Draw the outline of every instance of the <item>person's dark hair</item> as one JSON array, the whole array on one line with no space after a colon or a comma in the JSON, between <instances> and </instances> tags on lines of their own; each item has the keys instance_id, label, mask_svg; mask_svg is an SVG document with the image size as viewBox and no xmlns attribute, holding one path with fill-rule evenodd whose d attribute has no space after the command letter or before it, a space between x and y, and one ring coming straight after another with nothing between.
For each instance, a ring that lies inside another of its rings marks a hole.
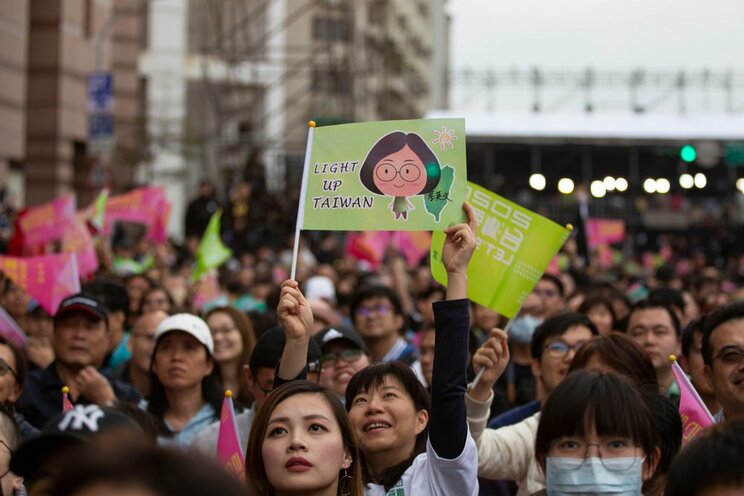
<instances>
[{"instance_id":1,"label":"person's dark hair","mask_svg":"<svg viewBox=\"0 0 744 496\"><path fill-rule=\"evenodd\" d=\"M590 361L595 357L604 365L615 372L630 379L638 386L649 386L653 388L658 388L658 381L654 366L642 347L636 343L633 339L622 333L613 332L606 336L597 336L587 342L578 350L569 367L569 372L586 368Z\"/></svg>"},{"instance_id":2,"label":"person's dark hair","mask_svg":"<svg viewBox=\"0 0 744 496\"><path fill-rule=\"evenodd\" d=\"M633 305L628 316L626 328L625 332L628 332L627 325L629 325L633 314L637 311L656 309L662 309L666 311L670 317L674 329L678 338L681 334L681 324L679 319L671 307L659 300L653 300L649 298L640 301Z\"/></svg>"},{"instance_id":3,"label":"person's dark hair","mask_svg":"<svg viewBox=\"0 0 744 496\"><path fill-rule=\"evenodd\" d=\"M147 447L134 450L117 451L113 453L101 453L94 449L86 449L76 452L76 456L68 456L50 493L59 496L74 496L99 484L106 484L119 488L137 489L141 491L159 496L202 496L206 494L213 494L223 496L245 496L245 490L239 481L212 460L193 452L187 454L170 448Z\"/></svg>"},{"instance_id":4,"label":"person's dark hair","mask_svg":"<svg viewBox=\"0 0 744 496\"><path fill-rule=\"evenodd\" d=\"M398 315L403 315L402 304L397 294L389 287L380 285L364 286L354 293L350 308L350 312L353 319L358 309L364 301L375 298L385 298L389 300L393 308L394 313Z\"/></svg>"},{"instance_id":5,"label":"person's dark hair","mask_svg":"<svg viewBox=\"0 0 744 496\"><path fill-rule=\"evenodd\" d=\"M230 317L233 323L240 333L243 347L237 369L239 391L234 392L237 398L244 401L248 390L248 386L245 375L241 372L242 366L249 363L254 348L256 343L256 339L251 321L246 314L232 307L226 306L221 306L211 310L205 315L204 320L207 321L211 315L218 313L223 313ZM220 375L220 380L224 382L224 378L221 377L221 372L218 367L218 375Z\"/></svg>"},{"instance_id":6,"label":"person's dark hair","mask_svg":"<svg viewBox=\"0 0 744 496\"><path fill-rule=\"evenodd\" d=\"M686 304L683 297L682 292L668 287L663 287L652 290L648 299L661 302L667 306L678 309L680 312L684 312Z\"/></svg>"},{"instance_id":7,"label":"person's dark hair","mask_svg":"<svg viewBox=\"0 0 744 496\"><path fill-rule=\"evenodd\" d=\"M552 282L556 286L560 296L563 297L565 296L565 287L563 283L560 278L552 274L544 273L540 278L540 280L546 280Z\"/></svg>"},{"instance_id":8,"label":"person's dark hair","mask_svg":"<svg viewBox=\"0 0 744 496\"><path fill-rule=\"evenodd\" d=\"M132 403L124 402L118 402L112 408L122 413L128 417L138 425L144 435L143 439L154 445L160 432L160 428L158 422L151 413L142 409L138 406Z\"/></svg>"},{"instance_id":9,"label":"person's dark hair","mask_svg":"<svg viewBox=\"0 0 744 496\"><path fill-rule=\"evenodd\" d=\"M704 326L705 318L701 316L690 321L688 325L683 329L681 340L681 351L683 356L688 359L693 343L694 333L704 334Z\"/></svg>"},{"instance_id":10,"label":"person's dark hair","mask_svg":"<svg viewBox=\"0 0 744 496\"><path fill-rule=\"evenodd\" d=\"M138 309L138 315L141 315L143 312L143 308L146 300L149 295L155 292L160 291L164 293L170 305L170 309L167 313L172 313L175 308L175 301L171 293L163 286L158 285L154 285L148 289L144 292L140 301L140 305Z\"/></svg>"},{"instance_id":11,"label":"person's dark hair","mask_svg":"<svg viewBox=\"0 0 744 496\"><path fill-rule=\"evenodd\" d=\"M593 308L600 306L604 307L610 314L612 319L612 328L614 331L617 327L617 318L616 313L609 298L603 295L592 295L586 297L579 307L577 312L586 316Z\"/></svg>"},{"instance_id":12,"label":"person's dark hair","mask_svg":"<svg viewBox=\"0 0 744 496\"><path fill-rule=\"evenodd\" d=\"M362 496L363 492L362 483L362 463L351 423L347 413L335 394L330 390L313 382L305 381L293 381L274 390L267 398L257 413L255 419L252 424L247 447L245 465L246 479L258 495L273 495L274 491L266 475L266 470L262 454L262 449L271 415L278 405L292 396L299 394L317 394L323 397L326 403L331 409L340 429L344 447L349 450L352 457L352 463L350 468L339 472L338 495ZM351 477L350 482L342 476L344 472Z\"/></svg>"},{"instance_id":13,"label":"person's dark hair","mask_svg":"<svg viewBox=\"0 0 744 496\"><path fill-rule=\"evenodd\" d=\"M654 429L654 414L639 388L629 380L615 373L604 373L586 370L580 370L569 374L554 390L543 405L535 442L535 456L543 467L553 441L564 436L584 435L593 422L598 436L616 435L630 438L641 447L648 461L653 464L657 456L655 450L657 438Z\"/></svg>"},{"instance_id":14,"label":"person's dark hair","mask_svg":"<svg viewBox=\"0 0 744 496\"><path fill-rule=\"evenodd\" d=\"M118 312L123 312L126 320L129 316L130 304L128 293L124 285L120 282L108 279L97 279L83 285L82 291L92 293L100 299L111 313Z\"/></svg>"},{"instance_id":15,"label":"person's dark hair","mask_svg":"<svg viewBox=\"0 0 744 496\"><path fill-rule=\"evenodd\" d=\"M5 345L10 349L15 361L15 381L20 389L24 388L28 373L28 369L27 360L23 351L14 343L3 336L0 336L0 345Z\"/></svg>"},{"instance_id":16,"label":"person's dark hair","mask_svg":"<svg viewBox=\"0 0 744 496\"><path fill-rule=\"evenodd\" d=\"M175 433L170 430L165 423L164 416L169 405L163 385L154 371L155 357L162 340L161 338L156 343L152 353L152 357L149 374L150 390L150 396L148 400L147 410L154 418L157 424L160 434L167 437L173 436ZM218 367L214 363L211 373L202 379L202 396L205 402L211 405L217 416L221 411L221 407L224 396L223 390L220 384L218 373ZM205 351L208 360L214 362L206 346L202 345Z\"/></svg>"},{"instance_id":17,"label":"person's dark hair","mask_svg":"<svg viewBox=\"0 0 744 496\"><path fill-rule=\"evenodd\" d=\"M367 189L377 194L383 194L374 183L374 174L376 164L385 157L401 150L407 145L423 163L427 177L427 181L422 191L416 194L423 194L432 191L437 185L441 177L441 168L436 157L421 137L414 133L394 132L383 137L372 147L360 169L360 180Z\"/></svg>"},{"instance_id":18,"label":"person's dark hair","mask_svg":"<svg viewBox=\"0 0 744 496\"><path fill-rule=\"evenodd\" d=\"M531 343L531 354L533 359L540 360L546 342L552 338L560 337L571 328L577 326L584 326L588 328L593 336L598 336L598 331L595 325L584 315L577 313L567 313L552 317L547 319L536 328L533 335Z\"/></svg>"},{"instance_id":19,"label":"person's dark hair","mask_svg":"<svg viewBox=\"0 0 744 496\"><path fill-rule=\"evenodd\" d=\"M653 488L663 487L666 476L674 459L680 450L682 443L683 428L682 421L677 405L670 399L660 394L658 388L653 389L647 387L641 389L654 416L654 431L656 435L656 444L659 450L659 456L657 465L652 476L644 485L643 494L661 494L661 492L648 491Z\"/></svg>"},{"instance_id":20,"label":"person's dark hair","mask_svg":"<svg viewBox=\"0 0 744 496\"><path fill-rule=\"evenodd\" d=\"M743 491L744 485L744 421L736 420L714 425L688 444L675 459L668 473L667 484L664 492L665 496L695 496L706 493L711 489L716 488Z\"/></svg>"},{"instance_id":21,"label":"person's dark hair","mask_svg":"<svg viewBox=\"0 0 744 496\"><path fill-rule=\"evenodd\" d=\"M351 409L355 397L359 394L383 386L386 377L392 377L398 380L412 400L416 412L423 410L430 412L430 398L428 392L408 366L400 362L383 362L373 364L357 372L348 383L345 396L345 403L347 411ZM428 437L428 424L416 438L413 453L404 461L397 465L387 468L376 482L382 484L386 491L395 484L417 456L426 451L426 444ZM365 483L370 482L371 478L366 470L366 464L364 453L361 453L363 465Z\"/></svg>"},{"instance_id":22,"label":"person's dark hair","mask_svg":"<svg viewBox=\"0 0 744 496\"><path fill-rule=\"evenodd\" d=\"M702 340L702 351L703 359L706 365L711 366L713 361L712 350L710 342L710 338L713 332L721 325L731 320L740 319L744 319L744 301L738 301L726 305L712 312L705 318L704 327L704 332Z\"/></svg>"},{"instance_id":23,"label":"person's dark hair","mask_svg":"<svg viewBox=\"0 0 744 496\"><path fill-rule=\"evenodd\" d=\"M15 453L22 442L22 438L19 426L14 414L12 407L0 405L0 429L6 441L8 447L12 453Z\"/></svg>"}]
</instances>

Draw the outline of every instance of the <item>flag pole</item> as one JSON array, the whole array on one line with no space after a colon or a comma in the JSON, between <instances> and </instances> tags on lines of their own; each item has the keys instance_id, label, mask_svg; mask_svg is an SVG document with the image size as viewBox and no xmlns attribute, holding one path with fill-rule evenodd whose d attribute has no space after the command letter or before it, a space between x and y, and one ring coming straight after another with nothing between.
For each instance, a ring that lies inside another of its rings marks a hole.
<instances>
[{"instance_id":1,"label":"flag pole","mask_svg":"<svg viewBox=\"0 0 744 496\"><path fill-rule=\"evenodd\" d=\"M304 215L309 166L311 155L314 129L316 125L315 121L308 121L308 137L306 146L306 150L299 201L294 239L293 253L290 278L294 280L296 276L296 272L301 229L304 223Z\"/></svg>"}]
</instances>

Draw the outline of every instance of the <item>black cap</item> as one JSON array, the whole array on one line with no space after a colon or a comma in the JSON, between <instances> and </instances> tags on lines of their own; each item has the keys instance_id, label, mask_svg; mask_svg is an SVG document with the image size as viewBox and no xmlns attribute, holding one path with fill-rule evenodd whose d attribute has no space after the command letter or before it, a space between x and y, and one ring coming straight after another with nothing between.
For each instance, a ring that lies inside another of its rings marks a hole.
<instances>
[{"instance_id":1,"label":"black cap","mask_svg":"<svg viewBox=\"0 0 744 496\"><path fill-rule=\"evenodd\" d=\"M334 341L343 339L349 342L356 347L364 351L367 351L366 345L360 335L356 332L343 326L333 326L325 328L313 337L321 348L327 344Z\"/></svg>"},{"instance_id":2,"label":"black cap","mask_svg":"<svg viewBox=\"0 0 744 496\"><path fill-rule=\"evenodd\" d=\"M44 456L59 447L79 445L91 442L92 437L102 432L110 431L120 427L128 427L141 430L134 420L116 409L92 404L88 405L75 405L71 410L61 412L50 419L43 427L40 435L22 444L12 456L10 464L10 471L20 476L28 476L32 474Z\"/></svg>"},{"instance_id":3,"label":"black cap","mask_svg":"<svg viewBox=\"0 0 744 496\"><path fill-rule=\"evenodd\" d=\"M274 369L280 361L286 339L283 329L279 326L275 326L265 331L258 340L254 348L250 358L249 365L251 372L255 374L258 368L269 368ZM311 371L315 371L314 367L317 367L321 357L321 351L319 345L314 339L310 339L308 349L307 361Z\"/></svg>"},{"instance_id":4,"label":"black cap","mask_svg":"<svg viewBox=\"0 0 744 496\"><path fill-rule=\"evenodd\" d=\"M108 316L108 309L101 300L91 293L84 292L80 292L64 299L60 304L54 318L56 320L72 313L79 312L87 314L101 320L105 320Z\"/></svg>"}]
</instances>

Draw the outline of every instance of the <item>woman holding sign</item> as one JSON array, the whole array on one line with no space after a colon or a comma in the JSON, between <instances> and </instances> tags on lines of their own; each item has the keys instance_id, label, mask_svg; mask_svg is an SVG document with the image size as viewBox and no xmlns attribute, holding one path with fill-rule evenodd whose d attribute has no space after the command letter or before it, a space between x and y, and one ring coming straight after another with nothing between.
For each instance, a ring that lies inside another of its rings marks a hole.
<instances>
[{"instance_id":1,"label":"woman holding sign","mask_svg":"<svg viewBox=\"0 0 744 496\"><path fill-rule=\"evenodd\" d=\"M410 368L400 363L379 363L356 372L346 389L346 407L361 453L366 496L382 496L386 494L425 495L477 495L476 460L476 447L468 432L464 397L466 388L466 369L468 360L469 304L467 297L467 267L475 248L476 219L472 208L464 204L469 224L459 224L445 230L446 237L441 258L448 274L447 300L434 303L435 329L436 334L431 399ZM300 374L306 354L306 341L312 322L309 306L293 280L283 284L278 314L288 336L279 372L279 378L291 378Z\"/></svg>"},{"instance_id":2,"label":"woman holding sign","mask_svg":"<svg viewBox=\"0 0 744 496\"><path fill-rule=\"evenodd\" d=\"M365 187L374 193L394 197L390 205L396 220L400 219L407 220L407 213L415 208L407 197L425 194L434 190L439 182L441 175L440 165L436 157L421 137L414 133L394 132L383 137L372 147L365 160L360 171L360 180Z\"/></svg>"}]
</instances>

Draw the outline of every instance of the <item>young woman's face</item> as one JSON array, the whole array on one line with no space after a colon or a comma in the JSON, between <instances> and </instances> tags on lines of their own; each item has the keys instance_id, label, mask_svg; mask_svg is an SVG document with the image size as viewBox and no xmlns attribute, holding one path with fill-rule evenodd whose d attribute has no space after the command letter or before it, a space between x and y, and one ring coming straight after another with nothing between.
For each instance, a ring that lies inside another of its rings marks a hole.
<instances>
[{"instance_id":1,"label":"young woman's face","mask_svg":"<svg viewBox=\"0 0 744 496\"><path fill-rule=\"evenodd\" d=\"M594 306L587 311L586 316L594 323L601 335L607 336L612 330L613 323L612 316L608 308L601 304Z\"/></svg>"},{"instance_id":2,"label":"young woman's face","mask_svg":"<svg viewBox=\"0 0 744 496\"><path fill-rule=\"evenodd\" d=\"M288 398L277 405L270 417L261 450L267 478L277 494L301 494L328 489L335 495L339 477L339 471L350 467L352 463L351 454L344 445L340 427L325 397L318 393L301 393Z\"/></svg>"},{"instance_id":3,"label":"young woman's face","mask_svg":"<svg viewBox=\"0 0 744 496\"><path fill-rule=\"evenodd\" d=\"M169 312L171 306L167 295L163 290L159 289L150 292L146 295L142 305L142 314L158 310Z\"/></svg>"},{"instance_id":4,"label":"young woman's face","mask_svg":"<svg viewBox=\"0 0 744 496\"><path fill-rule=\"evenodd\" d=\"M20 387L16 379L17 365L12 350L6 345L0 343L0 404L13 403L17 400L20 395Z\"/></svg>"},{"instance_id":5,"label":"young woman's face","mask_svg":"<svg viewBox=\"0 0 744 496\"><path fill-rule=\"evenodd\" d=\"M319 379L320 384L330 389L340 396L344 396L349 381L356 372L370 365L370 359L365 353L354 346L349 344L344 340L334 340L324 346L321 361L321 369Z\"/></svg>"},{"instance_id":6,"label":"young woman's face","mask_svg":"<svg viewBox=\"0 0 744 496\"><path fill-rule=\"evenodd\" d=\"M227 313L221 312L215 312L208 317L207 323L211 331L214 342L214 358L218 363L235 361L239 359L243 350L242 336L232 319Z\"/></svg>"},{"instance_id":7,"label":"young woman's face","mask_svg":"<svg viewBox=\"0 0 744 496\"><path fill-rule=\"evenodd\" d=\"M392 376L386 376L383 384L379 387L366 391L360 391L353 399L351 405L347 405L351 422L362 452L372 454L397 453L404 459L409 457L413 452L417 435L424 430L428 422L428 413L425 409L417 411L412 398L398 379Z\"/></svg>"},{"instance_id":8,"label":"young woman's face","mask_svg":"<svg viewBox=\"0 0 744 496\"><path fill-rule=\"evenodd\" d=\"M165 334L157 345L154 355L153 369L161 384L167 389L180 389L192 387L201 383L204 378L212 372L213 364L205 347L195 338L186 332L174 331Z\"/></svg>"},{"instance_id":9,"label":"young woman's face","mask_svg":"<svg viewBox=\"0 0 744 496\"><path fill-rule=\"evenodd\" d=\"M406 145L400 150L381 159L374 167L373 180L376 187L386 196L405 197L419 194L425 187L427 180L426 168L420 158Z\"/></svg>"}]
</instances>

